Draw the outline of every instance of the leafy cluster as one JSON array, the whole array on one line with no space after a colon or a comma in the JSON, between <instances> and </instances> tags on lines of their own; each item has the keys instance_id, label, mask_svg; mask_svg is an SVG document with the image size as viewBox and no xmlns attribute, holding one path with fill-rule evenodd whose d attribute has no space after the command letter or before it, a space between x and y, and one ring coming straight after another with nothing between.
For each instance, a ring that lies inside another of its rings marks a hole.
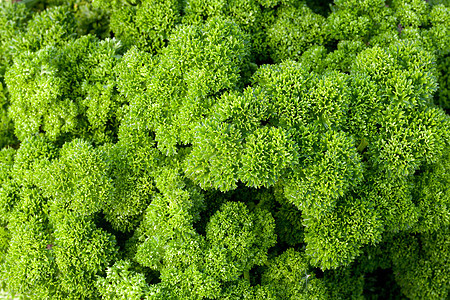
<instances>
[{"instance_id":1,"label":"leafy cluster","mask_svg":"<svg viewBox=\"0 0 450 300\"><path fill-rule=\"evenodd\" d=\"M28 299L345 299L378 298L445 299L449 297L450 154L449 77L450 55L450 7L447 1L401 0L354 0L316 1L278 0L113 0L0 1L0 288Z\"/></svg>"}]
</instances>

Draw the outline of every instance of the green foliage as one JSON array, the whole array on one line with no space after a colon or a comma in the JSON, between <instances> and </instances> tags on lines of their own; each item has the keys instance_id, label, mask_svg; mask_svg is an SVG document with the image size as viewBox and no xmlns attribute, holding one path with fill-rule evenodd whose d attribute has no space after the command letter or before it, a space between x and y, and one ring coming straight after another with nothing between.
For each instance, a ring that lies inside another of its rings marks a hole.
<instances>
[{"instance_id":1,"label":"green foliage","mask_svg":"<svg viewBox=\"0 0 450 300\"><path fill-rule=\"evenodd\" d=\"M268 287L264 286L251 286L246 280L240 280L235 283L229 285L221 295L221 299L231 300L246 299L244 300L257 299L265 299L272 300L277 299L272 291Z\"/></svg>"},{"instance_id":2,"label":"green foliage","mask_svg":"<svg viewBox=\"0 0 450 300\"><path fill-rule=\"evenodd\" d=\"M307 258L304 253L296 251L292 248L290 248L269 262L268 268L263 274L261 282L268 286L277 297L277 299L328 299L328 291L322 280L318 279L310 268Z\"/></svg>"},{"instance_id":3,"label":"green foliage","mask_svg":"<svg viewBox=\"0 0 450 300\"><path fill-rule=\"evenodd\" d=\"M130 269L132 266L129 260L121 260L116 262L113 266L108 268L106 272L107 274L107 278L99 277L96 284L103 299L113 300L114 299L124 299L139 300L146 294L148 287L145 280L145 276Z\"/></svg>"},{"instance_id":4,"label":"green foliage","mask_svg":"<svg viewBox=\"0 0 450 300\"><path fill-rule=\"evenodd\" d=\"M106 6L111 12L110 23L110 27L115 36L121 40L125 47L137 46L141 50L155 53L160 51L163 47L167 45L167 40L173 29L180 21L180 4L178 0L163 1L159 0L129 1L124 0L112 1L99 0L93 2L95 7L99 9Z\"/></svg>"},{"instance_id":5,"label":"green foliage","mask_svg":"<svg viewBox=\"0 0 450 300\"><path fill-rule=\"evenodd\" d=\"M380 241L383 230L383 224L379 216L379 212L375 210L373 204L367 199L357 196L354 197L350 195L338 202L333 212L319 216L312 216L304 215L304 223L306 227L305 238L307 245L306 252L311 258L311 264L322 269L333 269L338 267L347 265L362 253L361 247L365 244L371 243L374 244Z\"/></svg>"},{"instance_id":6,"label":"green foliage","mask_svg":"<svg viewBox=\"0 0 450 300\"><path fill-rule=\"evenodd\" d=\"M449 265L448 261L449 257L448 252L449 230L447 225L434 232L430 232L418 235L404 235L395 241L391 250L395 277L403 292L408 297L414 299L426 298L431 299L444 299L448 297L449 285Z\"/></svg>"},{"instance_id":7,"label":"green foliage","mask_svg":"<svg viewBox=\"0 0 450 300\"><path fill-rule=\"evenodd\" d=\"M420 232L430 232L438 231L440 227L450 224L450 216L448 202L449 204L450 191L448 187L450 184L450 161L449 156L450 150L446 148L445 155L438 162L422 168L422 173L416 176L416 182L412 194L414 203L415 203L420 211L420 216L418 221L414 227L415 231Z\"/></svg>"},{"instance_id":8,"label":"green foliage","mask_svg":"<svg viewBox=\"0 0 450 300\"><path fill-rule=\"evenodd\" d=\"M105 176L106 171L108 167L105 154L99 149L94 148L88 143L82 140L74 140L64 145L59 153L59 158L53 161L47 166L39 170L39 180L36 184L45 191L45 196L52 199L50 209L56 213L63 211L70 211L79 216L89 216L99 211L109 202L112 185L111 179Z\"/></svg>"},{"instance_id":9,"label":"green foliage","mask_svg":"<svg viewBox=\"0 0 450 300\"><path fill-rule=\"evenodd\" d=\"M12 60L17 53L14 49L14 44L18 42L15 39L25 31L26 25L32 13L27 9L25 5L13 4L9 1L1 1L0 4L0 82L3 83L4 75Z\"/></svg>"},{"instance_id":10,"label":"green foliage","mask_svg":"<svg viewBox=\"0 0 450 300\"><path fill-rule=\"evenodd\" d=\"M52 243L48 228L47 218L45 212L45 200L36 190L28 189L23 189L20 194L20 202L15 209L8 226L8 230L11 236L10 244L3 263L0 270L3 282L6 283L6 290L13 292L35 295L39 298L44 298L52 295L52 287L57 282L55 271L56 265L54 256L48 248L46 247Z\"/></svg>"},{"instance_id":11,"label":"green foliage","mask_svg":"<svg viewBox=\"0 0 450 300\"><path fill-rule=\"evenodd\" d=\"M448 22L450 19L450 13L448 9L449 5L445 6L441 4L432 7L429 16L429 21L432 25L428 32L435 46L439 56L446 55L448 58L449 51L448 46L450 42L449 34L448 33L450 29Z\"/></svg>"},{"instance_id":12,"label":"green foliage","mask_svg":"<svg viewBox=\"0 0 450 300\"><path fill-rule=\"evenodd\" d=\"M14 135L14 124L11 119L7 112L8 106L6 91L1 82L0 83L0 148L16 144L16 139Z\"/></svg>"},{"instance_id":13,"label":"green foliage","mask_svg":"<svg viewBox=\"0 0 450 300\"><path fill-rule=\"evenodd\" d=\"M68 5L71 7L71 11L74 13L77 24L77 33L79 36L87 34L91 34L103 39L110 37L110 16L111 12L107 8L103 7L99 7L94 4L92 0L71 0L69 1L57 0L55 5Z\"/></svg>"},{"instance_id":14,"label":"green foliage","mask_svg":"<svg viewBox=\"0 0 450 300\"><path fill-rule=\"evenodd\" d=\"M9 1L2 1L0 4L0 148L16 144L17 141L14 135L14 125L8 113L9 102L7 89L5 88L4 77L7 70L10 66L14 57L20 53L15 48L15 46L18 42L18 37L21 36L26 29L26 25L32 13L23 5L14 4Z\"/></svg>"},{"instance_id":15,"label":"green foliage","mask_svg":"<svg viewBox=\"0 0 450 300\"><path fill-rule=\"evenodd\" d=\"M193 134L195 127L201 124L204 118L212 109L216 95L223 91L237 89L240 82L240 72L247 62L249 54L249 45L245 34L233 23L219 19L214 19L204 25L198 26L184 26L172 35L168 47L164 48L160 56L153 61L145 53L135 50L131 50L124 55L124 64L118 67L118 73L120 77L127 78L134 75L137 70L130 73L126 64L130 66L138 63L144 66L130 84L120 90L121 96L129 98L130 104L124 122L142 132L154 131L158 149L164 154L173 155L177 153L176 144L189 144L193 142ZM144 94L135 94L135 88L146 90Z\"/></svg>"},{"instance_id":16,"label":"green foliage","mask_svg":"<svg viewBox=\"0 0 450 300\"><path fill-rule=\"evenodd\" d=\"M327 288L329 292L329 299L366 299L363 294L363 291L366 284L366 281L363 274L351 267L347 267L345 268L338 268L325 273L323 278L324 284ZM383 278L383 283L385 283L385 278Z\"/></svg>"},{"instance_id":17,"label":"green foliage","mask_svg":"<svg viewBox=\"0 0 450 300\"><path fill-rule=\"evenodd\" d=\"M22 57L18 58L6 75L6 80L11 98L10 114L15 123L17 137L21 140L34 134L42 132L48 137L53 140L69 136L90 138L101 143L112 139L115 129L113 125L120 102L116 97L112 69L118 59L117 52L121 44L114 40L99 41L91 36L85 36L79 39L69 41L61 47L48 46L34 53L30 52L24 52Z\"/></svg>"},{"instance_id":18,"label":"green foliage","mask_svg":"<svg viewBox=\"0 0 450 300\"><path fill-rule=\"evenodd\" d=\"M246 144L242 154L242 166L238 173L242 182L251 187L258 187L263 186L268 187L276 182L279 177L281 177L286 169L296 162L296 146L290 137L288 132L282 128L268 127L261 127L247 137Z\"/></svg>"},{"instance_id":19,"label":"green foliage","mask_svg":"<svg viewBox=\"0 0 450 300\"><path fill-rule=\"evenodd\" d=\"M298 208L287 201L281 188L277 187L274 192L276 199L281 205L281 206L274 214L275 221L276 225L276 231L279 241L285 243L290 246L294 246L304 242L304 230L302 214ZM272 210L276 210L273 207Z\"/></svg>"},{"instance_id":20,"label":"green foliage","mask_svg":"<svg viewBox=\"0 0 450 300\"><path fill-rule=\"evenodd\" d=\"M139 223L144 212L150 202L155 191L155 186L149 170L142 170L139 163L136 158L129 155L130 151L118 146L110 148L106 147L108 151L107 162L105 167L109 169L109 175L113 180L113 184L110 184L109 195L107 200L102 208L106 218L114 229L121 231L130 231L136 228Z\"/></svg>"},{"instance_id":21,"label":"green foliage","mask_svg":"<svg viewBox=\"0 0 450 300\"><path fill-rule=\"evenodd\" d=\"M113 0L0 1L0 289L27 299L155 299L162 300L253 299L446 299L449 288L448 236L450 192L450 127L448 88L450 10L448 0L421 1L343 0L328 1L260 0Z\"/></svg>"},{"instance_id":22,"label":"green foliage","mask_svg":"<svg viewBox=\"0 0 450 300\"><path fill-rule=\"evenodd\" d=\"M26 32L19 39L15 50L23 52L28 51L34 52L47 46L61 46L66 41L73 39L75 36L76 25L74 15L65 7L62 6L58 7L50 8L38 14L34 14L32 19L28 22Z\"/></svg>"},{"instance_id":23,"label":"green foliage","mask_svg":"<svg viewBox=\"0 0 450 300\"><path fill-rule=\"evenodd\" d=\"M186 16L183 21L191 23L199 23L209 18L220 16L227 16L244 29L252 30L259 20L258 20L261 16L261 8L258 2L253 0L237 1L210 0L206 1L194 0L187 0L184 9Z\"/></svg>"},{"instance_id":24,"label":"green foliage","mask_svg":"<svg viewBox=\"0 0 450 300\"><path fill-rule=\"evenodd\" d=\"M331 37L337 40L358 40L368 42L370 38L379 34L391 33L392 31L396 31L398 24L392 8L387 6L383 0L337 0L331 8L332 12L327 19L327 24L330 31Z\"/></svg>"},{"instance_id":25,"label":"green foliage","mask_svg":"<svg viewBox=\"0 0 450 300\"><path fill-rule=\"evenodd\" d=\"M208 268L218 277L225 281L235 278L241 274L249 271L255 265L263 265L267 259L267 252L269 248L276 244L276 237L273 233L275 224L270 212L258 209L250 213L242 202L227 202L211 218L206 228L206 240L211 246L209 255L211 267Z\"/></svg>"},{"instance_id":26,"label":"green foliage","mask_svg":"<svg viewBox=\"0 0 450 300\"><path fill-rule=\"evenodd\" d=\"M96 296L95 284L97 275L102 273L109 264L116 259L117 254L116 243L114 236L97 227L95 223L89 218L76 216L76 214L68 211L65 215L52 216L51 223L53 223L55 244L51 248L55 256L55 261L58 267L59 288L62 294L69 299L91 299Z\"/></svg>"},{"instance_id":27,"label":"green foliage","mask_svg":"<svg viewBox=\"0 0 450 300\"><path fill-rule=\"evenodd\" d=\"M233 0L229 1L219 0L186 0L184 6L184 15L182 21L185 24L200 24L207 20L212 20L218 17L224 17L234 22L244 31L251 36L252 46L250 50L255 58L261 60L268 58L267 51L266 34L266 29L274 20L273 13L275 9L265 10L264 7L273 7L277 3L267 3L266 1L248 0Z\"/></svg>"},{"instance_id":28,"label":"green foliage","mask_svg":"<svg viewBox=\"0 0 450 300\"><path fill-rule=\"evenodd\" d=\"M161 264L166 254L168 244L172 244L172 247L182 246L191 236L195 236L195 232L193 227L193 223L203 204L203 197L195 187L183 189L186 185L180 177L179 173L172 169L163 168L158 176L156 180L156 187L162 192L155 196L145 212L144 217L137 231L140 243L137 248L136 257L136 261L147 267L158 270L161 268Z\"/></svg>"},{"instance_id":29,"label":"green foliage","mask_svg":"<svg viewBox=\"0 0 450 300\"><path fill-rule=\"evenodd\" d=\"M193 141L193 146L191 151L185 161L186 167L185 174L201 187L205 189L213 187L225 191L237 188L239 163L241 155L242 147L239 142L242 139L240 131L231 124L225 124L212 121L198 127L197 135L197 139Z\"/></svg>"},{"instance_id":30,"label":"green foliage","mask_svg":"<svg viewBox=\"0 0 450 300\"><path fill-rule=\"evenodd\" d=\"M337 45L337 49L327 55L324 61L318 63L331 70L338 70L344 72L349 72L352 64L359 53L366 48L365 44L361 41L357 40L341 40Z\"/></svg>"},{"instance_id":31,"label":"green foliage","mask_svg":"<svg viewBox=\"0 0 450 300\"><path fill-rule=\"evenodd\" d=\"M427 2L423 1L409 0L411 1L401 1L396 0L392 1L392 8L397 12L395 14L399 23L406 27L418 27L423 25L427 23L428 19L428 13L427 11L430 7Z\"/></svg>"},{"instance_id":32,"label":"green foliage","mask_svg":"<svg viewBox=\"0 0 450 300\"><path fill-rule=\"evenodd\" d=\"M22 142L20 148L16 151L11 148L6 148L2 149L2 180L0 197L1 223L6 224L14 218L11 215L14 211L15 206L20 202L20 194L22 188L28 189L33 187L37 180L36 171L46 164L55 154L54 148L49 142L42 138L38 137L33 137Z\"/></svg>"},{"instance_id":33,"label":"green foliage","mask_svg":"<svg viewBox=\"0 0 450 300\"><path fill-rule=\"evenodd\" d=\"M344 194L361 181L363 169L358 153L353 145L353 141L340 132L333 134L328 132L323 135L316 137L320 140L312 140L310 144L303 145L304 152L304 158L302 162L291 178L287 179L284 189L285 195L290 202L302 209L303 213L310 215L319 216L324 213L333 209L338 198L344 196Z\"/></svg>"},{"instance_id":34,"label":"green foliage","mask_svg":"<svg viewBox=\"0 0 450 300\"><path fill-rule=\"evenodd\" d=\"M2 240L8 236L9 232L5 225L8 223L10 214L15 202L16 182L15 184L13 174L14 162L16 151L11 148L2 148L0 155L0 222L4 227L2 227ZM6 250L8 248L9 241L6 241L6 244L2 243L2 250ZM6 249L3 249L4 246Z\"/></svg>"},{"instance_id":35,"label":"green foliage","mask_svg":"<svg viewBox=\"0 0 450 300\"><path fill-rule=\"evenodd\" d=\"M450 63L450 54L441 59L438 65L439 79L438 83L439 85L439 89L435 98L435 103L439 105L448 111L450 108L450 79L449 75Z\"/></svg>"},{"instance_id":36,"label":"green foliage","mask_svg":"<svg viewBox=\"0 0 450 300\"><path fill-rule=\"evenodd\" d=\"M299 129L297 135L301 134L310 128L315 131L321 131L329 129L340 129L345 120L350 100L348 93L348 77L344 74L335 72L323 75L316 74L311 72L300 63L293 61L286 61L280 64L261 66L255 74L252 79L257 85L263 88L271 99L269 115L274 120L267 120L275 125L289 128L293 127Z\"/></svg>"},{"instance_id":37,"label":"green foliage","mask_svg":"<svg viewBox=\"0 0 450 300\"><path fill-rule=\"evenodd\" d=\"M275 22L267 31L267 42L271 53L271 58L276 62L280 62L286 59L298 59L303 52L308 48L315 45L323 45L328 40L328 34L324 17L315 13L305 5L299 5L298 7L292 6L288 6L280 8Z\"/></svg>"}]
</instances>

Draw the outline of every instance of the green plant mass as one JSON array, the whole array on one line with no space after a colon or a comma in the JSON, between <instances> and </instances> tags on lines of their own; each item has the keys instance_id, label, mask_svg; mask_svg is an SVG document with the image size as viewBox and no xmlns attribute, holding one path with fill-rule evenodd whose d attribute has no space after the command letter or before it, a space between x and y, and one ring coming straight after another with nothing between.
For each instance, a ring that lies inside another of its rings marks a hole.
<instances>
[{"instance_id":1,"label":"green plant mass","mask_svg":"<svg viewBox=\"0 0 450 300\"><path fill-rule=\"evenodd\" d=\"M449 299L450 284L450 4L448 0L204 0L26 0L22 1L2 0L0 10L0 291L18 299L231 300L364 299Z\"/></svg>"}]
</instances>

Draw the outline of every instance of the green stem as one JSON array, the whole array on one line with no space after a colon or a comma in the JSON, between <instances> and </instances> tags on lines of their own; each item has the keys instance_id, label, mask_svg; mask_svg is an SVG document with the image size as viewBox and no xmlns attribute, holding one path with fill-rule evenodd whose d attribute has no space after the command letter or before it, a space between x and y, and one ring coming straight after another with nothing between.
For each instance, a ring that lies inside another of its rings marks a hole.
<instances>
[{"instance_id":1,"label":"green stem","mask_svg":"<svg viewBox=\"0 0 450 300\"><path fill-rule=\"evenodd\" d=\"M360 144L357 149L358 152L362 152L369 144L364 137L363 139L362 137Z\"/></svg>"},{"instance_id":2,"label":"green stem","mask_svg":"<svg viewBox=\"0 0 450 300\"><path fill-rule=\"evenodd\" d=\"M249 271L244 271L244 279L248 281L250 284L250 275Z\"/></svg>"}]
</instances>

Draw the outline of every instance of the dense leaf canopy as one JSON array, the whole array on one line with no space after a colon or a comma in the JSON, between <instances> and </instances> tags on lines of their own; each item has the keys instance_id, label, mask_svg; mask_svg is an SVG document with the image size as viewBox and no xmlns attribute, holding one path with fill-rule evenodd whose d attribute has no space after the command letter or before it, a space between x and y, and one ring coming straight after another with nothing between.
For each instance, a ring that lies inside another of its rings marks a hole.
<instances>
[{"instance_id":1,"label":"dense leaf canopy","mask_svg":"<svg viewBox=\"0 0 450 300\"><path fill-rule=\"evenodd\" d=\"M306 0L69 0L2 1L0 10L0 289L27 299L276 299L447 299L450 295L450 74L450 3L446 0Z\"/></svg>"}]
</instances>

